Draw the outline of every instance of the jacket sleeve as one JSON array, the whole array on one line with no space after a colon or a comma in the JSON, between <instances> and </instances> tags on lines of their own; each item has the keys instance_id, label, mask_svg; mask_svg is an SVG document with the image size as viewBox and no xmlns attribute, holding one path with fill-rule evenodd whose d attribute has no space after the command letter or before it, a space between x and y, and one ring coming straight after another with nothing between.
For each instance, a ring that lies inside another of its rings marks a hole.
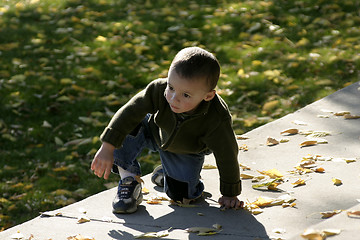
<instances>
[{"instance_id":1,"label":"jacket sleeve","mask_svg":"<svg viewBox=\"0 0 360 240\"><path fill-rule=\"evenodd\" d=\"M216 162L220 177L220 191L223 196L232 197L236 196L240 194L242 189L240 177L240 169L237 158L238 156L238 146L236 141L236 137L233 131L232 126L231 118L228 117L222 120L219 125L213 130L209 136L207 146L212 150L216 160Z\"/></svg>"},{"instance_id":2,"label":"jacket sleeve","mask_svg":"<svg viewBox=\"0 0 360 240\"><path fill-rule=\"evenodd\" d=\"M145 89L138 93L133 97L123 106L118 110L112 118L110 122L103 132L100 137L101 141L107 142L113 145L117 148L121 147L123 141L128 134L143 120L147 113L153 113L157 111L160 97L164 97L163 96L162 86L161 88L159 82L155 80L148 85Z\"/></svg>"}]
</instances>

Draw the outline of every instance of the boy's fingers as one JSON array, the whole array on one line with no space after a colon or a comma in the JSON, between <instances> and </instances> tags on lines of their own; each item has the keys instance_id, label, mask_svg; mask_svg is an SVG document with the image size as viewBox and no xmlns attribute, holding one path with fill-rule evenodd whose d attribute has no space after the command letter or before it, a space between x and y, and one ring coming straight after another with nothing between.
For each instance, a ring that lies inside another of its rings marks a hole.
<instances>
[{"instance_id":1,"label":"boy's fingers","mask_svg":"<svg viewBox=\"0 0 360 240\"><path fill-rule=\"evenodd\" d=\"M107 167L104 174L104 179L108 179L109 175L110 175L112 166L110 167L111 168Z\"/></svg>"}]
</instances>

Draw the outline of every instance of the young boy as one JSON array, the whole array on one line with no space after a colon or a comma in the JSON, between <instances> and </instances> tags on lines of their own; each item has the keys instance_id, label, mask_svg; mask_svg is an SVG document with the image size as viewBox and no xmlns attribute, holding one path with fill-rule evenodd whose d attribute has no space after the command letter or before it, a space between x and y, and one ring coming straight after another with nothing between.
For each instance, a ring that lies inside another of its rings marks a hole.
<instances>
[{"instance_id":1,"label":"young boy","mask_svg":"<svg viewBox=\"0 0 360 240\"><path fill-rule=\"evenodd\" d=\"M227 105L215 91L220 73L220 67L218 61L212 54L205 50L197 47L190 47L182 50L177 54L171 64L167 78L154 80L142 91L137 94L118 110L101 136L102 145L96 154L92 163L91 168L97 176L107 178L112 170L119 173L121 178L116 196L113 202L113 213L134 213L142 200L141 184L138 180L141 174L139 164L136 159L144 148L159 152L162 164L161 168L156 174L163 173L163 179L153 181L159 185L164 185L165 193L173 200L187 202L199 198L204 190L204 186L200 179L200 174L204 160L205 154L213 153L215 157L220 176L220 191L223 196L219 199L219 203L226 208L240 208L243 204L237 197L241 191L241 185L238 161L237 162L238 147L232 127L231 117Z\"/></svg>"}]
</instances>

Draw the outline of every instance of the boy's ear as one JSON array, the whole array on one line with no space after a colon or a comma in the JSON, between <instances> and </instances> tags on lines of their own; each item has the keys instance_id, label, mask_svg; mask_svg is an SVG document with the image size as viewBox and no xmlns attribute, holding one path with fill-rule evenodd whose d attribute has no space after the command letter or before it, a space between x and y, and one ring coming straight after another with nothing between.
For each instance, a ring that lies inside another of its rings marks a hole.
<instances>
[{"instance_id":1,"label":"boy's ear","mask_svg":"<svg viewBox=\"0 0 360 240\"><path fill-rule=\"evenodd\" d=\"M204 99L205 101L209 101L213 99L215 97L216 91L214 90L212 90L206 94Z\"/></svg>"}]
</instances>

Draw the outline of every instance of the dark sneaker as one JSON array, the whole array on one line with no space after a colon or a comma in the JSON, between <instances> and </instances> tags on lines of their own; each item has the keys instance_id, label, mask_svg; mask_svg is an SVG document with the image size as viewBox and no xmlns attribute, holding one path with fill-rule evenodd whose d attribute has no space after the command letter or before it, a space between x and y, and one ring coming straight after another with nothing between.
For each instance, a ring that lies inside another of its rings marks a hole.
<instances>
[{"instance_id":1,"label":"dark sneaker","mask_svg":"<svg viewBox=\"0 0 360 240\"><path fill-rule=\"evenodd\" d=\"M158 186L160 187L164 187L164 172L162 166L163 165L160 165L156 167L153 172L151 178L152 183L153 183Z\"/></svg>"},{"instance_id":2,"label":"dark sneaker","mask_svg":"<svg viewBox=\"0 0 360 240\"><path fill-rule=\"evenodd\" d=\"M142 189L141 185L135 178L130 176L123 179L119 181L118 191L113 202L113 213L132 213L136 211L139 204L142 202L143 198L142 193Z\"/></svg>"}]
</instances>

